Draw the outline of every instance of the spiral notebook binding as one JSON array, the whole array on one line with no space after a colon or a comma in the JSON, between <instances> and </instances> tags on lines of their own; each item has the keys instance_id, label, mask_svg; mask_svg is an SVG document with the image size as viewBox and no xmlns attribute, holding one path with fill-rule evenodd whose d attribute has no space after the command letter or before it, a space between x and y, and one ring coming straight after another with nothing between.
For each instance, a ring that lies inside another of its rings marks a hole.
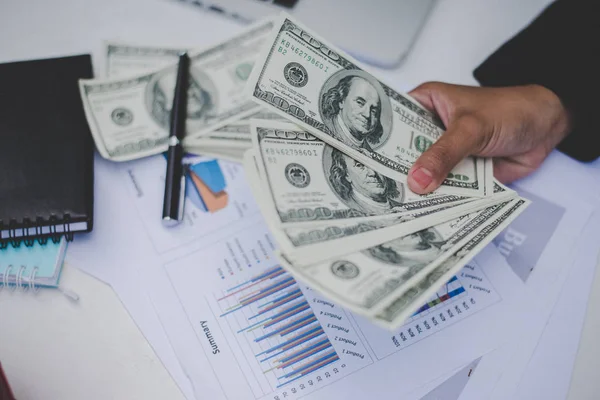
<instances>
[{"instance_id":1,"label":"spiral notebook binding","mask_svg":"<svg viewBox=\"0 0 600 400\"><path fill-rule=\"evenodd\" d=\"M0 250L7 248L10 245L17 248L23 244L28 247L33 246L36 241L41 245L46 245L49 239L54 243L58 243L63 236L68 241L73 241L73 233L70 228L72 220L71 216L67 212L60 220L56 215L52 215L47 219L37 216L34 221L26 216L19 224L15 219L9 220L8 224L0 220L0 231L8 231L8 238L0 238ZM43 233L43 227L48 227L50 233ZM58 231L57 227L62 225L62 231ZM30 232L32 229L36 231L32 235Z\"/></svg>"},{"instance_id":2,"label":"spiral notebook binding","mask_svg":"<svg viewBox=\"0 0 600 400\"><path fill-rule=\"evenodd\" d=\"M36 224L35 228L36 232L35 235L37 236L37 240L40 245L45 245L47 242L47 237L42 236L42 225L44 221L42 217L37 217L36 220Z\"/></svg>"},{"instance_id":3,"label":"spiral notebook binding","mask_svg":"<svg viewBox=\"0 0 600 400\"><path fill-rule=\"evenodd\" d=\"M16 240L17 235L16 234L16 233L19 228L16 227L17 223L16 220L13 219L9 221L8 231L9 235L9 240L12 246L15 247L19 247L21 242L19 241L21 240Z\"/></svg>"},{"instance_id":4,"label":"spiral notebook binding","mask_svg":"<svg viewBox=\"0 0 600 400\"><path fill-rule=\"evenodd\" d=\"M63 218L63 228L64 226L63 233L69 242L73 240L73 234L70 229L71 218L69 214L65 214Z\"/></svg>"},{"instance_id":5,"label":"spiral notebook binding","mask_svg":"<svg viewBox=\"0 0 600 400\"><path fill-rule=\"evenodd\" d=\"M14 271L15 267L11 264L12 265L8 265L1 277L0 282L0 289L5 288L9 288L13 291L20 289L24 291L30 289L35 292L38 291L40 286L37 285L35 281L38 268L34 267L28 277L24 277L22 273L26 270L26 266L21 266L18 270L14 284L9 284L8 279L10 272Z\"/></svg>"},{"instance_id":6,"label":"spiral notebook binding","mask_svg":"<svg viewBox=\"0 0 600 400\"><path fill-rule=\"evenodd\" d=\"M21 266L18 270L14 284L9 284L8 279L9 273L15 269L12 264L7 266L4 272L0 277L0 290L7 288L12 291L19 289L23 292L31 291L33 293L37 293L42 286L36 282L36 276L38 271L38 267L33 267L28 277L24 277L22 273L26 270L26 266ZM79 301L79 295L73 291L57 285L56 289L72 301Z\"/></svg>"},{"instance_id":7,"label":"spiral notebook binding","mask_svg":"<svg viewBox=\"0 0 600 400\"><path fill-rule=\"evenodd\" d=\"M34 225L32 221L28 218L24 218L22 224L22 228L23 232L21 233L28 232L30 227L34 227ZM22 241L25 245L31 247L34 243L34 238L30 237L25 237Z\"/></svg>"},{"instance_id":8,"label":"spiral notebook binding","mask_svg":"<svg viewBox=\"0 0 600 400\"><path fill-rule=\"evenodd\" d=\"M2 276L0 287L8 287L8 280L9 272L13 270L13 266L12 264L7 266Z\"/></svg>"}]
</instances>

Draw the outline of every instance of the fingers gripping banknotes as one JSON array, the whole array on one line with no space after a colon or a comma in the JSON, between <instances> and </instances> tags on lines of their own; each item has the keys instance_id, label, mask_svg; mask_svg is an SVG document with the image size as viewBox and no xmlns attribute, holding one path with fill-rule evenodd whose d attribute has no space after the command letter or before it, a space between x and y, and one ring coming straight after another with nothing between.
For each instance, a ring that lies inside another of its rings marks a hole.
<instances>
[{"instance_id":1,"label":"fingers gripping banknotes","mask_svg":"<svg viewBox=\"0 0 600 400\"><path fill-rule=\"evenodd\" d=\"M284 115L322 140L374 170L397 181L406 182L407 173L420 154L436 141L444 131L442 123L429 112L406 96L395 91L361 69L356 62L284 15L276 24L273 35L268 39L267 51L261 57L249 80L247 88L248 93L256 102ZM484 160L479 158L467 158L456 167L443 183L439 193L484 197L488 184L484 170Z\"/></svg>"},{"instance_id":2,"label":"fingers gripping banknotes","mask_svg":"<svg viewBox=\"0 0 600 400\"><path fill-rule=\"evenodd\" d=\"M102 156L115 161L125 161L166 151L170 111L173 98L176 74L176 64L163 69L139 75L110 80L81 80L79 84L87 119L97 146ZM192 53L189 74L187 134L192 135L210 131L258 111L258 106L243 96L243 89L257 57L257 52L274 26L270 20L252 27L227 41L209 49Z\"/></svg>"},{"instance_id":3,"label":"fingers gripping banknotes","mask_svg":"<svg viewBox=\"0 0 600 400\"><path fill-rule=\"evenodd\" d=\"M383 217L399 213L406 214L427 208L467 201L464 197L453 195L439 195L419 196L406 189L404 184L379 173L294 125L273 121L251 120L251 135L258 158L259 172L268 186L268 192L281 223L326 221L362 217Z\"/></svg>"}]
</instances>

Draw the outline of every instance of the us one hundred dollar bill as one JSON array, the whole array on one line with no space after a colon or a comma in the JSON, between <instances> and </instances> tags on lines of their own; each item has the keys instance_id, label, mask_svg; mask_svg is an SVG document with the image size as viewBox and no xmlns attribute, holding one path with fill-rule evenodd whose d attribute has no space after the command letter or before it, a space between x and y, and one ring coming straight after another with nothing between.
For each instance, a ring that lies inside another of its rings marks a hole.
<instances>
[{"instance_id":1,"label":"us one hundred dollar bill","mask_svg":"<svg viewBox=\"0 0 600 400\"><path fill-rule=\"evenodd\" d=\"M114 42L106 42L106 72L108 77L113 78L121 78L129 76L152 72L177 63L179 55L183 52L193 52L194 50L190 48L176 48L152 46Z\"/></svg>"},{"instance_id":2,"label":"us one hundred dollar bill","mask_svg":"<svg viewBox=\"0 0 600 400\"><path fill-rule=\"evenodd\" d=\"M186 152L211 157L223 159L230 161L241 163L244 152L252 147L250 132L249 122L241 120L234 123L197 137L189 137L184 140L184 148Z\"/></svg>"},{"instance_id":3,"label":"us one hundred dollar bill","mask_svg":"<svg viewBox=\"0 0 600 400\"><path fill-rule=\"evenodd\" d=\"M401 321L396 310L400 308L398 301L424 279L431 281L428 276L453 256L461 256L450 261L453 266L463 258L469 259L476 254L476 246L466 247L473 240L480 242L489 241L522 211L526 205L526 199L514 199L450 221L428 228L410 235L406 235L367 249L308 266L300 267L290 264L283 253L277 252L282 266L295 276L339 304L359 314L372 318L388 310L385 318L390 322L398 325Z\"/></svg>"},{"instance_id":4,"label":"us one hundred dollar bill","mask_svg":"<svg viewBox=\"0 0 600 400\"><path fill-rule=\"evenodd\" d=\"M162 69L134 76L105 80L79 80L79 86L87 119L98 150L103 157L116 161L124 161L164 152L167 148L170 111L173 99L177 65L172 65ZM257 53L265 41L273 26L271 19L253 26L236 36L220 44L205 50L192 53L190 59L188 102L186 133L192 135L210 131L258 111L258 106L243 95L244 86L257 58Z\"/></svg>"},{"instance_id":5,"label":"us one hundred dollar bill","mask_svg":"<svg viewBox=\"0 0 600 400\"><path fill-rule=\"evenodd\" d=\"M192 134L187 135L183 142L186 152L201 155L223 159L236 162L241 162L244 150L251 147L250 136L250 126L249 122L250 118L284 120L281 116L266 109L259 109L257 112L209 132L196 135ZM154 71L176 63L181 52L186 51L194 51L189 48L162 47L112 42L106 42L107 75L112 78L137 75Z\"/></svg>"},{"instance_id":6,"label":"us one hundred dollar bill","mask_svg":"<svg viewBox=\"0 0 600 400\"><path fill-rule=\"evenodd\" d=\"M263 53L248 82L247 94L257 103L281 114L327 143L378 172L395 180L405 182L409 169L419 156L443 134L444 128L441 121L407 96L397 92L362 69L356 61L283 13L277 21ZM469 196L485 196L487 183L483 159L470 157L461 162L445 179L440 189L441 193Z\"/></svg>"},{"instance_id":7,"label":"us one hundred dollar bill","mask_svg":"<svg viewBox=\"0 0 600 400\"><path fill-rule=\"evenodd\" d=\"M400 237L455 218L512 198L517 195L513 190L496 185L496 193L492 196L460 203L448 204L438 208L432 207L406 214L397 214L376 218L353 218L282 224L271 199L268 186L260 175L258 165L258 157L254 157L254 149L245 152L243 164L249 184L261 211L280 249L288 261L297 266L310 265L337 256L347 254L349 250L357 251L389 241L392 237Z\"/></svg>"},{"instance_id":8,"label":"us one hundred dollar bill","mask_svg":"<svg viewBox=\"0 0 600 400\"><path fill-rule=\"evenodd\" d=\"M230 132L219 130L217 130L190 141L186 142L186 147L196 146L201 147L205 146L210 147L234 148L243 149L249 149L252 145L250 135L246 134L242 134L235 132Z\"/></svg>"},{"instance_id":9,"label":"us one hundred dollar bill","mask_svg":"<svg viewBox=\"0 0 600 400\"><path fill-rule=\"evenodd\" d=\"M202 147L196 148L192 147L185 150L189 153L194 154L202 156L216 158L221 159L232 162L242 163L243 158L245 150L226 148Z\"/></svg>"},{"instance_id":10,"label":"us one hundred dollar bill","mask_svg":"<svg viewBox=\"0 0 600 400\"><path fill-rule=\"evenodd\" d=\"M107 77L113 78L136 75L152 72L165 67L176 64L179 54L186 51L191 52L195 51L191 48L185 48L163 47L131 44L114 42L106 42ZM249 135L250 131L249 122L250 118L263 119L285 120L281 115L265 109L259 109L258 111L237 121L223 127L216 129L219 131L245 133Z\"/></svg>"},{"instance_id":11,"label":"us one hundred dollar bill","mask_svg":"<svg viewBox=\"0 0 600 400\"><path fill-rule=\"evenodd\" d=\"M464 202L471 199L455 195L418 195L407 189L404 183L384 176L293 124L269 120L253 120L251 122L251 137L257 158L259 172L281 223L330 221L335 220L370 217L383 217L395 214L407 214L429 208Z\"/></svg>"}]
</instances>

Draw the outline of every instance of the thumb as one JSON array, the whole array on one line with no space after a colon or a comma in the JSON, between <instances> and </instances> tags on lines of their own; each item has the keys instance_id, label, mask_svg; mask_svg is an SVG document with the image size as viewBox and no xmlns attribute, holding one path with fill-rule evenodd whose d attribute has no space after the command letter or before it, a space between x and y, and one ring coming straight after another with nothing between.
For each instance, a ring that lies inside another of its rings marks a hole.
<instances>
[{"instance_id":1,"label":"thumb","mask_svg":"<svg viewBox=\"0 0 600 400\"><path fill-rule=\"evenodd\" d=\"M451 171L461 160L470 155L479 152L483 145L486 136L481 123L477 119L470 116L463 116L450 125L444 134L420 156L409 171L407 183L410 189L417 194L426 194L438 188Z\"/></svg>"}]
</instances>

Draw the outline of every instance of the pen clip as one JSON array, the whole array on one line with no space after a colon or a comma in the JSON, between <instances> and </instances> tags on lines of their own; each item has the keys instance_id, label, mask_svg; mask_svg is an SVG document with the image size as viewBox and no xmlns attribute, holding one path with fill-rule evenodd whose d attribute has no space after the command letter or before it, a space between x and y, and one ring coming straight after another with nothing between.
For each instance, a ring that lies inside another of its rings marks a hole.
<instances>
[{"instance_id":1,"label":"pen clip","mask_svg":"<svg viewBox=\"0 0 600 400\"><path fill-rule=\"evenodd\" d=\"M185 170L184 168L184 174L183 172L181 176L180 193L179 201L178 214L177 220L182 221L184 214L185 197L186 191L186 181L187 183Z\"/></svg>"}]
</instances>

